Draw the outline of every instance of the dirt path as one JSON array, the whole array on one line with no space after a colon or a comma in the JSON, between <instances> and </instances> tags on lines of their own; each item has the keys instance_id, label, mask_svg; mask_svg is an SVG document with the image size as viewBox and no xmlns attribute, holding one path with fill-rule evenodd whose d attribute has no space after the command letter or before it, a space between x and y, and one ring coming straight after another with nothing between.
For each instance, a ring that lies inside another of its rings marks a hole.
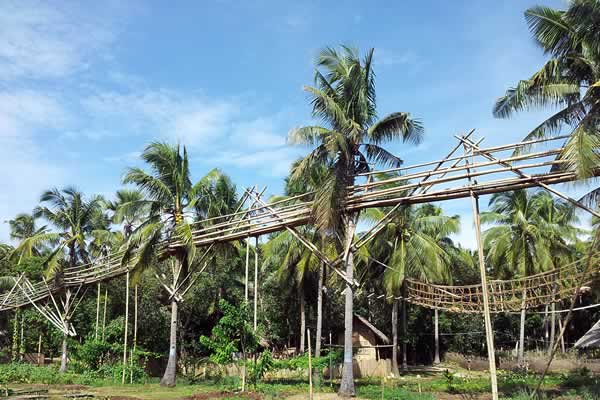
<instances>
[{"instance_id":1,"label":"dirt path","mask_svg":"<svg viewBox=\"0 0 600 400\"><path fill-rule=\"evenodd\" d=\"M313 397L314 400L348 400L347 398L341 397L334 393L315 393ZM287 399L285 400L305 400L309 398L309 397L308 393L304 394L300 394L285 398ZM353 397L352 400L366 400L357 397Z\"/></svg>"}]
</instances>

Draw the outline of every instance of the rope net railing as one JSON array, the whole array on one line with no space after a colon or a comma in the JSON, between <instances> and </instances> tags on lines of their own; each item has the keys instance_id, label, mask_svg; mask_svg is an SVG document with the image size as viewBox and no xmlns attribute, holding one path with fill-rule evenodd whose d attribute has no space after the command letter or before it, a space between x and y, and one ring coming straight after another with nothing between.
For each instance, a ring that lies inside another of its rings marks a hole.
<instances>
[{"instance_id":1,"label":"rope net railing","mask_svg":"<svg viewBox=\"0 0 600 400\"><path fill-rule=\"evenodd\" d=\"M463 136L453 151L444 159L398 168L357 174L355 185L348 187L348 197L342 206L349 213L372 207L393 207L462 198L572 181L577 179L574 172L560 169L563 161L556 157L564 150L564 145L553 144L567 137L563 136L480 149L477 145L482 141L470 142L471 150L462 155L450 157L464 142L472 132ZM239 208L236 212L196 222L192 233L193 243L198 247L211 248L214 244L235 241L311 224L313 192L265 203L260 198L263 192L251 188L244 193L245 209ZM566 298L573 293L575 282L581 276L566 268L520 280L488 282L491 306L495 312L520 308L525 293L526 308L548 303L548 298ZM115 251L92 262L65 268L59 281L29 283L27 296L19 289L0 295L0 311L15 308L43 299L65 287L93 284L126 274L131 264L123 265L124 251ZM443 286L410 280L408 301L424 306L458 312L481 312L482 291L480 285L464 286ZM183 243L175 240L163 244L165 255L174 252ZM540 145L551 147L556 147L533 151ZM371 233L369 239L375 236Z\"/></svg>"},{"instance_id":2,"label":"rope net railing","mask_svg":"<svg viewBox=\"0 0 600 400\"><path fill-rule=\"evenodd\" d=\"M530 309L555 303L571 298L584 279L584 272L580 261L569 265L519 279L503 280L489 280L487 284L489 297L490 312L495 313L515 312L524 309ZM435 309L456 313L483 313L483 293L481 284L452 286L431 284L407 278L407 302L428 308ZM596 267L595 279L600 270ZM582 282L586 284L590 282Z\"/></svg>"}]
</instances>

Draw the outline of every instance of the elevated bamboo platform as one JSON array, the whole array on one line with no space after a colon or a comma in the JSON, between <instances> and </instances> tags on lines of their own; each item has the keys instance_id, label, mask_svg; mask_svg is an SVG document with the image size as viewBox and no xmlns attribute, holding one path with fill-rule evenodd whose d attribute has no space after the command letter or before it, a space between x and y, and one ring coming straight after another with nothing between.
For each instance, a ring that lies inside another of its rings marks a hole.
<instances>
[{"instance_id":1,"label":"elevated bamboo platform","mask_svg":"<svg viewBox=\"0 0 600 400\"><path fill-rule=\"evenodd\" d=\"M561 168L564 162L558 157L564 149L564 136L485 148L470 139L471 133L457 138L460 142L444 159L399 168L367 172L356 176L357 184L348 188L348 196L343 206L348 214L372 207L386 207L391 208L383 220L376 223L351 248L356 249L375 237L397 210L406 205L443 201L536 187L542 187L597 216L596 212L553 189L549 185L577 180L576 173ZM192 242L207 253L215 244L241 240L284 230L290 231L343 278L346 277L337 268L342 262L342 254L334 260L327 260L313 244L302 238L295 227L312 224L313 192L267 203L260 199L263 192L253 189L246 189L237 212L195 222ZM504 312L540 306L571 297L585 277L581 268L576 263L559 269L521 279L502 281L488 281L486 287L490 304L490 312ZM15 279L15 286L8 292L0 295L0 312L31 304L47 308L51 294L66 288L79 288L128 274L129 265L122 263L123 251L117 251L110 255L98 258L91 263L65 268L59 280L30 282L22 276ZM484 289L483 285L446 286L408 280L408 301L426 307L460 313L483 313ZM180 240L163 243L165 257L183 244ZM452 156L461 146L465 151L463 155Z\"/></svg>"}]
</instances>

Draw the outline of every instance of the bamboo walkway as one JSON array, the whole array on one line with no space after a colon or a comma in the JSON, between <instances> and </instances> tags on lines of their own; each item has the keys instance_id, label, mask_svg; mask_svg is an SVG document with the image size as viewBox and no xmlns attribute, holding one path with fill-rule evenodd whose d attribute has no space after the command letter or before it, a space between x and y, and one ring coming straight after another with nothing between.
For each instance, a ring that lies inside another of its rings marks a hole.
<instances>
[{"instance_id":1,"label":"bamboo walkway","mask_svg":"<svg viewBox=\"0 0 600 400\"><path fill-rule=\"evenodd\" d=\"M348 213L374 207L388 207L389 212L352 246L356 249L375 237L399 208L408 205L471 197L533 187L542 187L595 215L594 211L552 189L549 185L577 180L575 174L560 168L563 162L558 156L562 152L565 136L486 148L478 147L482 140L475 142L470 139L471 133L457 138L459 142L446 158L425 163L393 169L374 171L357 175L357 184L348 188L348 196L343 206ZM313 192L268 203L261 199L262 192L253 188L246 191L237 212L200 221L194 224L193 243L207 252L216 244L247 239L284 230L290 231L320 257L324 257L314 245L303 238L295 228L311 224ZM502 281L488 281L487 288L491 312L503 312L536 307L571 297L584 277L579 265L575 263L559 269L521 279ZM115 252L90 263L66 268L59 279L32 283L22 276L15 279L15 286L8 292L0 295L0 312L31 304L37 307L50 307L49 297L54 301L52 294L67 288L81 288L127 274L129 265L122 265L123 252ZM483 313L483 285L444 286L409 280L407 301L426 307L460 313ZM332 268L345 280L343 273L337 269L343 259L339 256L336 260L322 259ZM184 244L180 240L164 244L165 256ZM461 146L465 150L463 155L452 156Z\"/></svg>"}]
</instances>

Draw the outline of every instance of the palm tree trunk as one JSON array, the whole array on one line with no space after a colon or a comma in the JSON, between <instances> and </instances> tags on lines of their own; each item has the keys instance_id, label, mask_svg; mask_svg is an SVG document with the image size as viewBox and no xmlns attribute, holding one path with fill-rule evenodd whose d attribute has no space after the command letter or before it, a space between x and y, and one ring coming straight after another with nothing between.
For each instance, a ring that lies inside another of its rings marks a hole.
<instances>
[{"instance_id":1,"label":"palm tree trunk","mask_svg":"<svg viewBox=\"0 0 600 400\"><path fill-rule=\"evenodd\" d=\"M176 382L177 356L177 331L178 309L177 301L173 298L171 302L171 316L170 339L170 346L167 366L160 382L160 386L167 386L171 387L175 386Z\"/></svg>"},{"instance_id":2,"label":"palm tree trunk","mask_svg":"<svg viewBox=\"0 0 600 400\"><path fill-rule=\"evenodd\" d=\"M391 372L393 376L399 376L398 361L398 303L398 299L394 298L392 306L392 351L392 370Z\"/></svg>"},{"instance_id":3,"label":"palm tree trunk","mask_svg":"<svg viewBox=\"0 0 600 400\"><path fill-rule=\"evenodd\" d=\"M67 370L67 361L68 357L67 344L67 336L68 335L64 334L63 339L62 346L61 363L59 371L61 373L65 373Z\"/></svg>"},{"instance_id":4,"label":"palm tree trunk","mask_svg":"<svg viewBox=\"0 0 600 400\"><path fill-rule=\"evenodd\" d=\"M299 339L300 337L299 350L300 354L304 354L305 350L305 333L306 327L305 304L304 291L300 288L298 291L300 306L300 326Z\"/></svg>"},{"instance_id":5,"label":"palm tree trunk","mask_svg":"<svg viewBox=\"0 0 600 400\"><path fill-rule=\"evenodd\" d=\"M526 289L523 289L523 296L521 309L520 324L519 344L518 357L518 365L522 367L524 366L524 353L525 331L525 327L526 311L525 307L526 301Z\"/></svg>"},{"instance_id":6,"label":"palm tree trunk","mask_svg":"<svg viewBox=\"0 0 600 400\"><path fill-rule=\"evenodd\" d=\"M345 290L344 339L344 355L342 375L339 393L342 397L346 396L349 397L355 395L355 389L353 375L353 345L352 341L353 331L353 289L351 283L347 282ZM354 216L346 216L345 243L345 250L350 248L354 235L356 224ZM345 275L349 282L353 282L354 265L353 258L353 252L349 249L347 255L345 262Z\"/></svg>"},{"instance_id":7,"label":"palm tree trunk","mask_svg":"<svg viewBox=\"0 0 600 400\"><path fill-rule=\"evenodd\" d=\"M406 372L408 368L407 359L407 317L406 294L406 284L403 280L402 289L402 371Z\"/></svg>"},{"instance_id":8,"label":"palm tree trunk","mask_svg":"<svg viewBox=\"0 0 600 400\"><path fill-rule=\"evenodd\" d=\"M439 317L438 308L434 309L434 333L435 349L434 362L433 360L434 365L440 364L441 363L440 358L440 353L439 332Z\"/></svg>"},{"instance_id":9,"label":"palm tree trunk","mask_svg":"<svg viewBox=\"0 0 600 400\"><path fill-rule=\"evenodd\" d=\"M550 339L548 349L548 353L550 354L554 346L556 331L556 304L554 301L551 305L550 326Z\"/></svg>"},{"instance_id":10,"label":"palm tree trunk","mask_svg":"<svg viewBox=\"0 0 600 400\"><path fill-rule=\"evenodd\" d=\"M315 357L320 357L321 347L322 328L323 308L323 292L324 270L324 266L322 263L319 270L318 283L317 308L317 320L315 340Z\"/></svg>"}]
</instances>

